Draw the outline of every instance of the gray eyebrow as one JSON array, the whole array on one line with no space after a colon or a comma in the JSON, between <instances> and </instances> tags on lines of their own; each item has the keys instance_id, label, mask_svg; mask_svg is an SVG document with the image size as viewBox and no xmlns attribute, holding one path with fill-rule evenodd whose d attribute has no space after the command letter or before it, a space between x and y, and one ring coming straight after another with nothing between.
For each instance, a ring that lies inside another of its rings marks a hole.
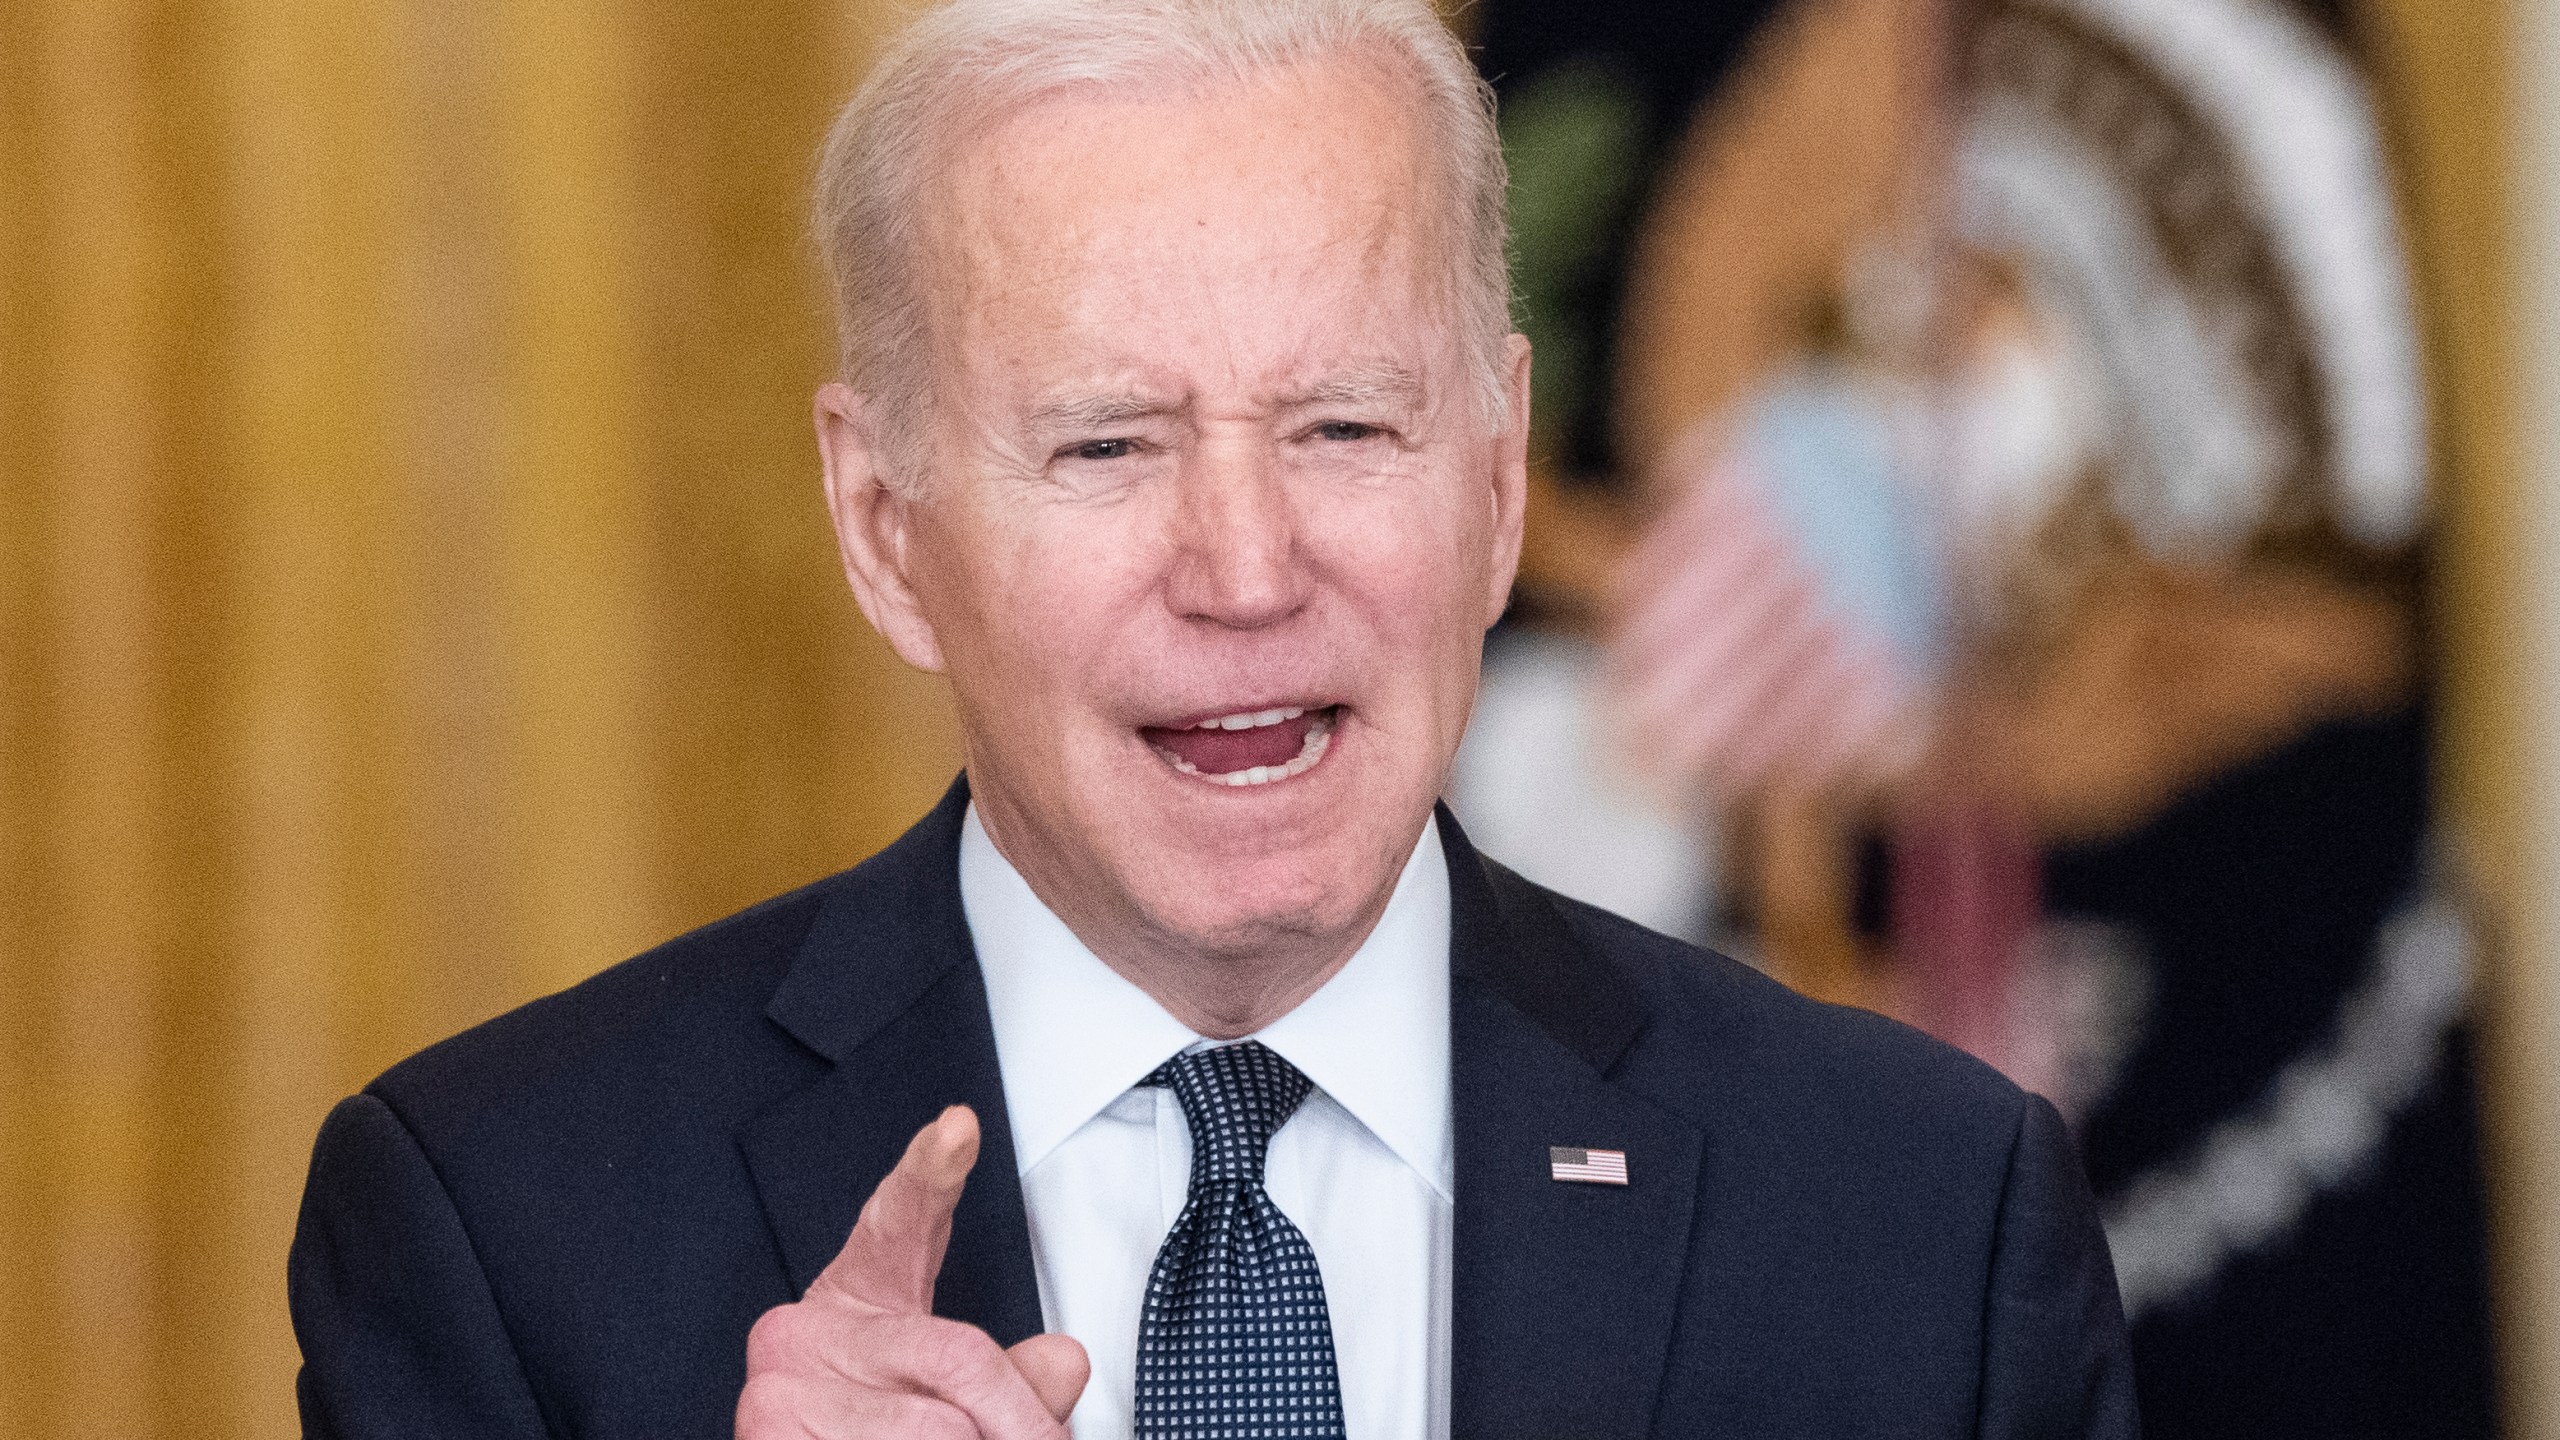
<instances>
[{"instance_id":1,"label":"gray eyebrow","mask_svg":"<svg viewBox=\"0 0 2560 1440\"><path fill-rule=\"evenodd\" d=\"M1385 403L1418 403L1425 390L1419 375L1401 365L1379 364L1359 367L1329 376L1299 394L1281 399L1285 409L1336 405L1357 406Z\"/></svg>"},{"instance_id":2,"label":"gray eyebrow","mask_svg":"<svg viewBox=\"0 0 2560 1440\"><path fill-rule=\"evenodd\" d=\"M1026 413L1025 423L1037 432L1106 430L1133 421L1182 413L1190 407L1186 402L1166 400L1131 392L1066 394L1038 403ZM1304 390L1276 397L1280 409L1300 409L1313 407L1419 403L1425 390L1419 374L1403 366L1389 363L1354 367L1326 376Z\"/></svg>"},{"instance_id":3,"label":"gray eyebrow","mask_svg":"<svg viewBox=\"0 0 2560 1440\"><path fill-rule=\"evenodd\" d=\"M1041 431L1062 430L1081 431L1107 429L1130 421L1178 413L1184 405L1125 393L1073 395L1061 397L1033 406L1026 416L1027 424Z\"/></svg>"}]
</instances>

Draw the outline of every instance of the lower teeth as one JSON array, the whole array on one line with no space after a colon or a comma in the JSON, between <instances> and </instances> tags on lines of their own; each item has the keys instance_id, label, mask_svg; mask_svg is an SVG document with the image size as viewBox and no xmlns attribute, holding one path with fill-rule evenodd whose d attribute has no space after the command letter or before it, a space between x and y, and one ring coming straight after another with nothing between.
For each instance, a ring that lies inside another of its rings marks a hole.
<instances>
[{"instance_id":1,"label":"lower teeth","mask_svg":"<svg viewBox=\"0 0 2560 1440\"><path fill-rule=\"evenodd\" d=\"M1180 772L1232 788L1266 784L1305 773L1321 759L1329 747L1334 722L1329 716L1310 729L1297 756L1279 766L1255 766L1239 771L1212 774L1201 770L1180 756L1160 746L1155 751Z\"/></svg>"}]
</instances>

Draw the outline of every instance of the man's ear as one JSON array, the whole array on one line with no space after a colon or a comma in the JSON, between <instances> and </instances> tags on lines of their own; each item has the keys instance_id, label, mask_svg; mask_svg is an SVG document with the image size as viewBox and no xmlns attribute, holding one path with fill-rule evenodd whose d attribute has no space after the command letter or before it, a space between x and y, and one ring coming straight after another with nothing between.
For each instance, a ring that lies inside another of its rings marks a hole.
<instances>
[{"instance_id":1,"label":"man's ear","mask_svg":"<svg viewBox=\"0 0 2560 1440\"><path fill-rule=\"evenodd\" d=\"M1496 438L1491 502L1493 509L1493 541L1484 624L1490 629L1507 608L1522 552L1527 488L1527 455L1530 420L1531 345L1526 336L1515 333L1507 337L1504 382L1509 403L1509 422Z\"/></svg>"},{"instance_id":2,"label":"man's ear","mask_svg":"<svg viewBox=\"0 0 2560 1440\"><path fill-rule=\"evenodd\" d=\"M918 600L909 567L916 503L889 490L869 401L840 382L821 385L814 400L814 419L822 458L826 496L847 578L865 617L906 662L922 670L939 673L945 666L938 642Z\"/></svg>"}]
</instances>

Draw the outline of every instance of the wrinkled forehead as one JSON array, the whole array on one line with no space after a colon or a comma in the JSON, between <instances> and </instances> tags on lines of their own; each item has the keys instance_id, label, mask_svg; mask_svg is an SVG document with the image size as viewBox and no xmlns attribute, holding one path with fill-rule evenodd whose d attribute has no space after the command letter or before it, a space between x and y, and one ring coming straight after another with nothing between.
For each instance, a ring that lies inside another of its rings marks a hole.
<instances>
[{"instance_id":1,"label":"wrinkled forehead","mask_svg":"<svg viewBox=\"0 0 2560 1440\"><path fill-rule=\"evenodd\" d=\"M1076 90L1053 93L980 127L954 147L918 229L936 363L974 371L1026 367L1035 357L1071 354L1224 366L1241 382L1255 370L1320 364L1326 351L1357 352L1364 362L1427 365L1452 336L1451 237L1432 223L1438 186L1410 94L1383 65L1335 59L1156 96Z\"/></svg>"}]
</instances>

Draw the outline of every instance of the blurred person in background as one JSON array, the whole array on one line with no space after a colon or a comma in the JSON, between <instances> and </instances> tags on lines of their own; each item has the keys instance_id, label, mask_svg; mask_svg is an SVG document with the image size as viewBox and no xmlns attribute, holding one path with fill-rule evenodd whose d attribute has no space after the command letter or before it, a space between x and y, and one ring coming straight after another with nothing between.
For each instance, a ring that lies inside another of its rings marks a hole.
<instances>
[{"instance_id":1,"label":"blurred person in background","mask_svg":"<svg viewBox=\"0 0 2560 1440\"><path fill-rule=\"evenodd\" d=\"M2131 1436L2137 1429L2113 1268L2060 1115L1986 1066L1872 1013L1810 1001L1735 963L1559 897L1481 858L1438 798L1475 699L1483 636L1510 598L1527 500L1529 344L1509 330L1502 163L1488 97L1459 47L1419 0L964 0L925 16L842 115L821 164L819 231L839 292L844 372L816 401L829 505L862 610L904 658L953 682L968 772L906 837L863 866L708 927L413 1057L337 1107L317 1141L289 1277L312 1435L1695 1435Z\"/></svg>"},{"instance_id":2,"label":"blurred person in background","mask_svg":"<svg viewBox=\"0 0 2560 1440\"><path fill-rule=\"evenodd\" d=\"M2427 400L2379 134L2335 9L2250 0L1790 0L1683 8L1500 0L1483 17L1483 66L1503 90L1525 328L1537 345L1539 398L1523 603L1497 638L1452 800L1489 852L1567 891L1732 947L1804 991L1897 1014L1989 1060L2069 1115L2103 1203L2133 1329L2146 1427L2154 1436L2491 1434L2493 1385L2463 910L2432 850L2423 611Z\"/></svg>"}]
</instances>

